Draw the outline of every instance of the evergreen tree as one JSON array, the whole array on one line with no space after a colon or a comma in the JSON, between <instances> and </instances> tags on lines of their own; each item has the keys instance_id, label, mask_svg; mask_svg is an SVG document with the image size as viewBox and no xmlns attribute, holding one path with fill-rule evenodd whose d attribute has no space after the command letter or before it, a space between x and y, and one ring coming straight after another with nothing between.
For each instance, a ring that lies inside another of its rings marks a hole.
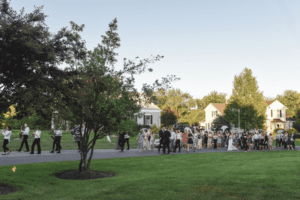
<instances>
[{"instance_id":1,"label":"evergreen tree","mask_svg":"<svg viewBox=\"0 0 300 200\"><path fill-rule=\"evenodd\" d=\"M253 129L251 128L263 129L266 118L265 114L267 106L265 102L263 97L263 93L259 91L257 83L256 78L252 76L252 72L251 69L245 68L239 76L235 76L234 81L234 88L230 99L224 111L226 120L233 124L236 127L238 127L238 109L240 109L240 125L241 129Z\"/></svg>"},{"instance_id":2,"label":"evergreen tree","mask_svg":"<svg viewBox=\"0 0 300 200\"><path fill-rule=\"evenodd\" d=\"M173 111L168 108L169 109L164 109L162 113L161 114L161 123L166 124L164 125L169 126L175 124L177 120L177 118Z\"/></svg>"}]
</instances>

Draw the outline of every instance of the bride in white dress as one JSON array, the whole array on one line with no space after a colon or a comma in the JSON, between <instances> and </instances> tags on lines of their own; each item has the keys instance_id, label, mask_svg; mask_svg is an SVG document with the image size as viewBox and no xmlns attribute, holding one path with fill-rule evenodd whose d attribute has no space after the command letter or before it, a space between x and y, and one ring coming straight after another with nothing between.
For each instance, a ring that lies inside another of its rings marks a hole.
<instances>
[{"instance_id":1,"label":"bride in white dress","mask_svg":"<svg viewBox=\"0 0 300 200\"><path fill-rule=\"evenodd\" d=\"M228 147L227 151L238 151L238 150L233 144L233 136L230 134L229 136Z\"/></svg>"}]
</instances>

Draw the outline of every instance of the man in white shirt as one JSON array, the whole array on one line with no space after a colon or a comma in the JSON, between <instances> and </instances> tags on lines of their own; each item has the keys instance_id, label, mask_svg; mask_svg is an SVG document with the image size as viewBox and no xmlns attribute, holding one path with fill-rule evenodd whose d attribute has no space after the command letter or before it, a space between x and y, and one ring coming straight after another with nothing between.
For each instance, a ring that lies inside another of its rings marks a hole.
<instances>
[{"instance_id":1,"label":"man in white shirt","mask_svg":"<svg viewBox=\"0 0 300 200\"><path fill-rule=\"evenodd\" d=\"M50 153L54 153L55 144L56 145L57 145L58 150L57 153L60 153L60 151L62 148L60 144L61 139L63 130L62 131L60 127L58 130L54 130L55 138L54 138L52 151L50 151Z\"/></svg>"},{"instance_id":2,"label":"man in white shirt","mask_svg":"<svg viewBox=\"0 0 300 200\"><path fill-rule=\"evenodd\" d=\"M277 136L275 137L276 141L276 149L280 144L280 134L279 133L275 135Z\"/></svg>"},{"instance_id":3,"label":"man in white shirt","mask_svg":"<svg viewBox=\"0 0 300 200\"><path fill-rule=\"evenodd\" d=\"M4 138L3 145L4 153L1 155L6 155L6 150L8 151L7 153L8 155L11 151L6 145L10 142L10 138L12 134L11 127L12 126L7 126L6 129L7 129L4 133L2 129L1 133L3 134Z\"/></svg>"},{"instance_id":4,"label":"man in white shirt","mask_svg":"<svg viewBox=\"0 0 300 200\"><path fill-rule=\"evenodd\" d=\"M129 136L128 132L127 132L124 137L124 147L127 142L127 149L128 151L130 147L129 146Z\"/></svg>"},{"instance_id":5,"label":"man in white shirt","mask_svg":"<svg viewBox=\"0 0 300 200\"><path fill-rule=\"evenodd\" d=\"M257 132L256 132L254 136L254 141L255 143L254 150L256 146L257 151L259 148L259 140L260 138Z\"/></svg>"},{"instance_id":6,"label":"man in white shirt","mask_svg":"<svg viewBox=\"0 0 300 200\"><path fill-rule=\"evenodd\" d=\"M174 128L171 128L171 132L170 143L170 147L171 151L173 151L175 146L174 144L175 136L176 135L174 131Z\"/></svg>"},{"instance_id":7,"label":"man in white shirt","mask_svg":"<svg viewBox=\"0 0 300 200\"><path fill-rule=\"evenodd\" d=\"M177 130L177 133L175 135L175 147L173 152L177 153L176 152L177 146L179 149L179 153L180 151L180 147L181 135L179 130Z\"/></svg>"},{"instance_id":8,"label":"man in white shirt","mask_svg":"<svg viewBox=\"0 0 300 200\"><path fill-rule=\"evenodd\" d=\"M280 148L282 144L283 147L284 143L283 145L284 142L283 139L284 135L281 131L280 136L279 146Z\"/></svg>"},{"instance_id":9,"label":"man in white shirt","mask_svg":"<svg viewBox=\"0 0 300 200\"><path fill-rule=\"evenodd\" d=\"M28 126L28 123L26 123L24 124L25 128L23 132L23 130L21 131L23 136L23 141L22 139L21 147L18 149L16 150L20 152L22 149L24 143L25 143L26 151L23 152L29 152L29 147L28 142L27 140L29 135L30 129Z\"/></svg>"},{"instance_id":10,"label":"man in white shirt","mask_svg":"<svg viewBox=\"0 0 300 200\"><path fill-rule=\"evenodd\" d=\"M31 147L31 151L30 154L34 154L34 148L36 144L38 148L38 153L36 154L41 154L40 140L41 136L41 131L37 125L36 129L38 129L34 132L32 133L35 135L35 139L34 140Z\"/></svg>"}]
</instances>

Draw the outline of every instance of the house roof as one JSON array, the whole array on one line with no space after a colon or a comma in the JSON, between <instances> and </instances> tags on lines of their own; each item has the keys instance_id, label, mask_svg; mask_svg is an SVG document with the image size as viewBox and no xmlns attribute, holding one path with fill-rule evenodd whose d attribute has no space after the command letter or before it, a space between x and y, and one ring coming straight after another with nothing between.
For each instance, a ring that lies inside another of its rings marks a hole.
<instances>
[{"instance_id":1,"label":"house roof","mask_svg":"<svg viewBox=\"0 0 300 200\"><path fill-rule=\"evenodd\" d=\"M274 120L270 122L284 122L282 120L278 119L272 119Z\"/></svg>"},{"instance_id":2,"label":"house roof","mask_svg":"<svg viewBox=\"0 0 300 200\"><path fill-rule=\"evenodd\" d=\"M223 114L224 114L224 110L226 106L226 104L225 103L219 104L221 103L212 103L213 106Z\"/></svg>"},{"instance_id":3,"label":"house roof","mask_svg":"<svg viewBox=\"0 0 300 200\"><path fill-rule=\"evenodd\" d=\"M286 121L294 121L292 117L288 114L286 114Z\"/></svg>"},{"instance_id":4,"label":"house roof","mask_svg":"<svg viewBox=\"0 0 300 200\"><path fill-rule=\"evenodd\" d=\"M265 101L268 106L274 102L276 100L270 101L265 100Z\"/></svg>"}]
</instances>

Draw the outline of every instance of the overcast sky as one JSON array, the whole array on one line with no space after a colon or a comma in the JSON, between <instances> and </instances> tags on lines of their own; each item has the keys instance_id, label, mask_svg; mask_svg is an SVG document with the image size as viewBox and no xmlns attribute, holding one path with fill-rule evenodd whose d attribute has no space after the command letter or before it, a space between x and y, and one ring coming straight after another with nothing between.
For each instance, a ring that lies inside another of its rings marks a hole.
<instances>
[{"instance_id":1,"label":"overcast sky","mask_svg":"<svg viewBox=\"0 0 300 200\"><path fill-rule=\"evenodd\" d=\"M140 92L143 83L152 84L157 79L173 74L182 79L173 83L172 86L190 94L195 98L201 98L214 90L223 93L232 94L234 76L240 74L245 67L252 69L253 74L257 79L259 90L263 92L265 97L274 97L288 89L300 92L300 38L300 0L294 0L147 0L55 0L12 0L9 5L18 11L25 6L25 13L33 11L35 6L40 6L44 5L43 12L50 17L45 20L51 32L56 32L67 25L70 30L69 22L73 21L79 25L86 24L81 36L86 42L87 48L91 50L102 40L101 36L108 30L108 24L116 17L118 21L118 31L121 41L121 46L116 52L120 55L116 58L120 61L115 66L116 70L123 69L123 58L133 59L138 55L141 59L159 55L165 56L162 60L148 65L154 71L135 76L135 86Z\"/></svg>"}]
</instances>

